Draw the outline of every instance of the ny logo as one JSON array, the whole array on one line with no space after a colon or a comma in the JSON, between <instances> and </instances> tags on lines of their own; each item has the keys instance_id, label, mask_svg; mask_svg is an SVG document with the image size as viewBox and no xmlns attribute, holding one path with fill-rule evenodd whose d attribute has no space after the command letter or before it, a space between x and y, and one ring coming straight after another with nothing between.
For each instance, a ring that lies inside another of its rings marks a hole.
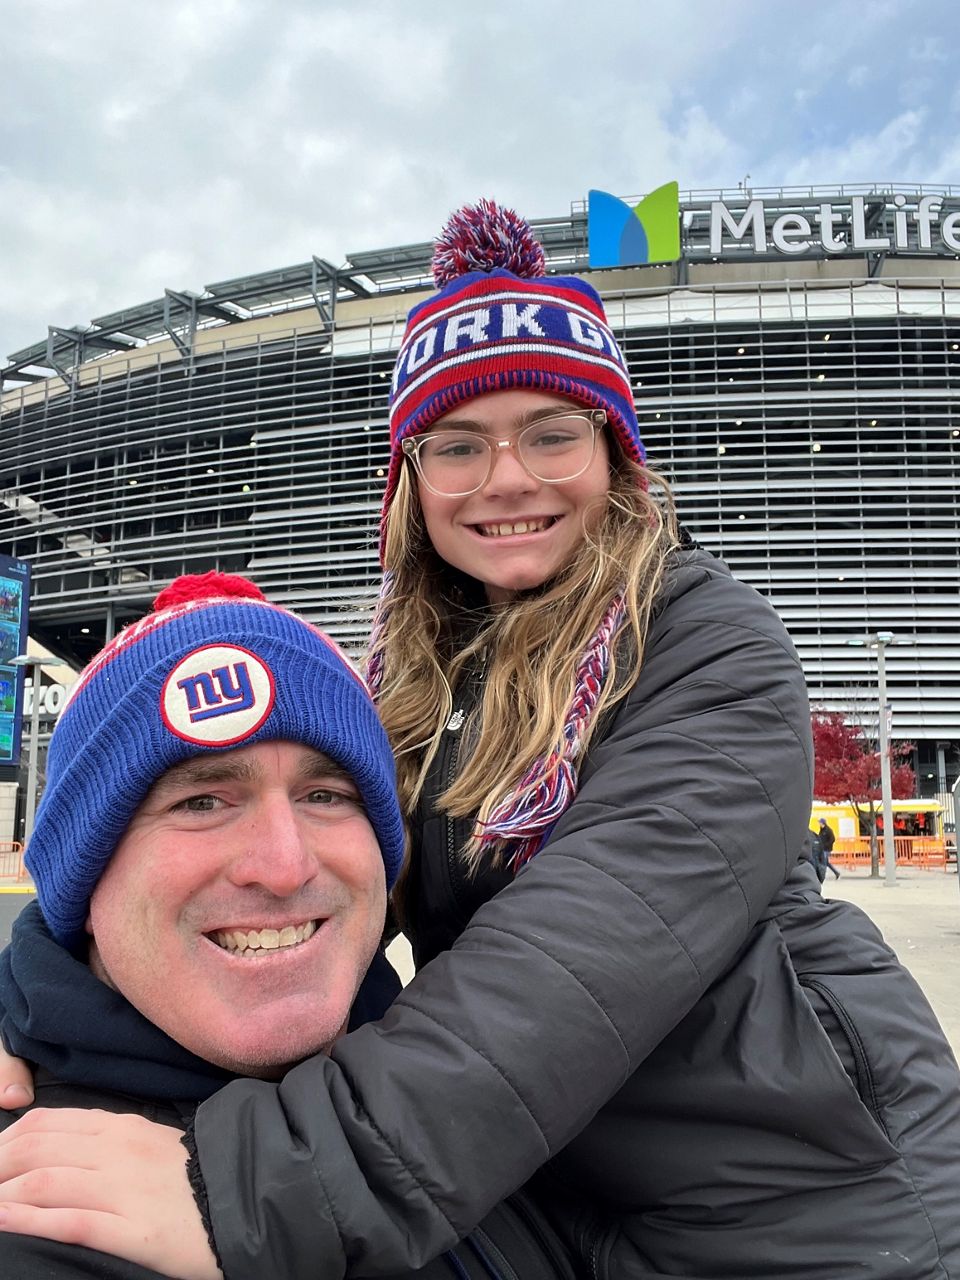
<instances>
[{"instance_id":1,"label":"ny logo","mask_svg":"<svg viewBox=\"0 0 960 1280\"><path fill-rule=\"evenodd\" d=\"M246 662L238 661L229 666L220 666L177 681L177 687L182 690L186 698L189 720L193 723L249 709L254 705L255 697Z\"/></svg>"}]
</instances>

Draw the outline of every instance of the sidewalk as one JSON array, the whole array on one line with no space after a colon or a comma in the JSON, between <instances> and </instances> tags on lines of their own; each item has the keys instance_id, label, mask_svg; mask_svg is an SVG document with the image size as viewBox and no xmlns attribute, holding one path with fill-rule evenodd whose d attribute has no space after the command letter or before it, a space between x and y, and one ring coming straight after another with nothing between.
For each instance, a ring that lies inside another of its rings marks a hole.
<instances>
[{"instance_id":1,"label":"sidewalk","mask_svg":"<svg viewBox=\"0 0 960 1280\"><path fill-rule=\"evenodd\" d=\"M960 891L957 874L938 870L898 869L896 885L887 888L882 877L875 881L864 871L843 871L839 882L828 872L823 888L824 898L848 900L861 907L871 918L924 991L939 1019L956 1056L960 1059Z\"/></svg>"},{"instance_id":2,"label":"sidewalk","mask_svg":"<svg viewBox=\"0 0 960 1280\"><path fill-rule=\"evenodd\" d=\"M823 888L824 898L845 898L865 910L924 991L940 1021L956 1056L960 1059L960 892L956 875L937 870L900 869L895 887L885 888L883 880L872 880L867 871L844 872L838 882L829 872ZM392 943L387 953L405 984L414 973L407 941L401 936Z\"/></svg>"},{"instance_id":3,"label":"sidewalk","mask_svg":"<svg viewBox=\"0 0 960 1280\"><path fill-rule=\"evenodd\" d=\"M33 899L35 892L32 881L13 882L8 878L0 879L0 949L10 941L10 932L14 921L24 907Z\"/></svg>"}]
</instances>

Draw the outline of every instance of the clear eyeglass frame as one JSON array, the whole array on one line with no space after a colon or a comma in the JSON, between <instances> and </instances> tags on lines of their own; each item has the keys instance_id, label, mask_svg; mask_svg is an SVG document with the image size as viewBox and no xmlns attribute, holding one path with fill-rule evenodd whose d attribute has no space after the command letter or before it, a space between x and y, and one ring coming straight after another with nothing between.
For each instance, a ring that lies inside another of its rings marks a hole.
<instances>
[{"instance_id":1,"label":"clear eyeglass frame","mask_svg":"<svg viewBox=\"0 0 960 1280\"><path fill-rule=\"evenodd\" d=\"M453 431L430 432L403 440L400 448L413 465L419 477L430 491L441 497L465 497L477 492L487 484L493 471L497 453L503 449L511 449L525 471L540 483L561 484L576 479L586 471L595 457L597 434L609 421L605 409L562 411L537 419L511 436L494 439L476 432L477 438L487 446L488 457L486 473L480 481L471 488L454 492L438 489L427 478L420 455L420 447L428 441L445 436L458 436L465 433ZM556 477L543 477L531 468L518 446L525 435L551 422L572 419L584 421L593 429L590 453L582 465L571 473Z\"/></svg>"}]
</instances>

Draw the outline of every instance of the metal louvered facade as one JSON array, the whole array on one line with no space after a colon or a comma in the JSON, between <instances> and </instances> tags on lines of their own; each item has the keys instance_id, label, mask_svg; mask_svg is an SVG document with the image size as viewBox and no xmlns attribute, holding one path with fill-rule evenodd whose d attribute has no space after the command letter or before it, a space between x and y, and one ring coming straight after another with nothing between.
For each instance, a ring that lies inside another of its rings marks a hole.
<instances>
[{"instance_id":1,"label":"metal louvered facade","mask_svg":"<svg viewBox=\"0 0 960 1280\"><path fill-rule=\"evenodd\" d=\"M939 791L956 776L960 725L960 261L889 255L879 267L862 255L753 264L699 257L678 268L636 268L592 273L629 364L649 457L673 479L685 525L772 601L799 646L814 703L834 707L875 705L873 658L847 642L882 628L898 638L886 654L894 736L916 740L924 793ZM355 255L337 272L322 261L208 289L122 312L84 332L58 330L45 347L26 348L7 370L0 420L0 549L33 565L33 632L48 646L79 664L123 624L145 611L156 592L178 574L216 568L251 575L272 599L299 609L356 650L363 642L377 580L377 519L387 453L387 392L405 312L425 283L428 245ZM551 270L585 270L585 220L577 211L540 224Z\"/></svg>"}]
</instances>

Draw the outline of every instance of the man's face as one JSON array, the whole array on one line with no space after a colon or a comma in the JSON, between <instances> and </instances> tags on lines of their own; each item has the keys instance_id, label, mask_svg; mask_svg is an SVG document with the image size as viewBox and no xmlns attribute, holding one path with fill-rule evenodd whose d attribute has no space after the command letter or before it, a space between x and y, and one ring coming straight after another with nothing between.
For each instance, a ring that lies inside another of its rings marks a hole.
<instances>
[{"instance_id":1,"label":"man's face","mask_svg":"<svg viewBox=\"0 0 960 1280\"><path fill-rule=\"evenodd\" d=\"M194 758L164 773L138 808L93 894L87 927L92 937L89 960L96 975L122 993L143 1015L196 1055L238 1073L267 1076L330 1045L342 1029L357 990L381 937L386 905L385 874L376 838L351 779L326 757L303 745L275 742Z\"/></svg>"}]
</instances>

